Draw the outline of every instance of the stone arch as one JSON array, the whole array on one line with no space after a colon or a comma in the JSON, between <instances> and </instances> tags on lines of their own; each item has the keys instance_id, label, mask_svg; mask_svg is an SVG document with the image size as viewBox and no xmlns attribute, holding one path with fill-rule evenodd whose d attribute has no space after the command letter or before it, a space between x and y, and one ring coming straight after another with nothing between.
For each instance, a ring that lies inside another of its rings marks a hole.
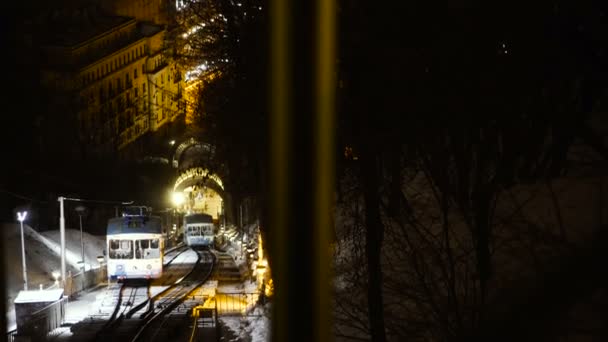
<instances>
[{"instance_id":1,"label":"stone arch","mask_svg":"<svg viewBox=\"0 0 608 342\"><path fill-rule=\"evenodd\" d=\"M184 211L204 212L213 216L214 218L219 219L220 214L231 216L230 206L230 196L225 190L222 179L216 174L203 167L192 167L182 172L176 180L173 187L173 192L180 192L185 195L185 203L177 210Z\"/></svg>"},{"instance_id":2,"label":"stone arch","mask_svg":"<svg viewBox=\"0 0 608 342\"><path fill-rule=\"evenodd\" d=\"M189 138L181 143L176 147L172 157L171 164L173 168L178 168L182 162L182 158L187 150L193 148L197 148L201 149L203 153L212 154L214 153L214 146L208 143L202 142L193 137Z\"/></svg>"},{"instance_id":3,"label":"stone arch","mask_svg":"<svg viewBox=\"0 0 608 342\"><path fill-rule=\"evenodd\" d=\"M207 169L203 167L193 167L195 168L190 168L181 173L174 184L173 191L180 191L196 182L208 182L212 186L219 192L225 192L223 182L220 177L216 174L211 172Z\"/></svg>"}]
</instances>

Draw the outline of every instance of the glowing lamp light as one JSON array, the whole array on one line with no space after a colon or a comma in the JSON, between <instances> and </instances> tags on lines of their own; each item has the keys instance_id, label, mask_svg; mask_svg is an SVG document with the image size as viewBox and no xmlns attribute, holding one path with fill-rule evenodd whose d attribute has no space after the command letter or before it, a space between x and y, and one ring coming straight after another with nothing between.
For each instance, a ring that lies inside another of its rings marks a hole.
<instances>
[{"instance_id":1,"label":"glowing lamp light","mask_svg":"<svg viewBox=\"0 0 608 342\"><path fill-rule=\"evenodd\" d=\"M58 280L61 274L59 271L52 271L52 275L55 281L55 283L58 283Z\"/></svg>"},{"instance_id":2,"label":"glowing lamp light","mask_svg":"<svg viewBox=\"0 0 608 342\"><path fill-rule=\"evenodd\" d=\"M183 204L185 200L184 196L182 192L173 192L172 195L172 201L175 206L179 206Z\"/></svg>"},{"instance_id":3,"label":"glowing lamp light","mask_svg":"<svg viewBox=\"0 0 608 342\"><path fill-rule=\"evenodd\" d=\"M22 211L24 212L17 212L17 217L18 221L22 222L26 219L27 215L27 211Z\"/></svg>"},{"instance_id":4,"label":"glowing lamp light","mask_svg":"<svg viewBox=\"0 0 608 342\"><path fill-rule=\"evenodd\" d=\"M17 212L17 218L20 223L21 241L22 264L23 273L24 289L24 290L28 290L27 271L26 261L25 250L25 244L24 235L23 222L25 219L27 215L27 211L22 211L24 212Z\"/></svg>"}]
</instances>

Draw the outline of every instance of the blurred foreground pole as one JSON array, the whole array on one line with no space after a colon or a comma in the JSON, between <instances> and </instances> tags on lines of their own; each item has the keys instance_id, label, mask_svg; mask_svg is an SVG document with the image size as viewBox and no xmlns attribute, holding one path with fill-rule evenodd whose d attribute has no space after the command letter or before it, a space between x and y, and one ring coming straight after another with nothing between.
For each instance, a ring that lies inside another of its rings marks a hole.
<instances>
[{"instance_id":1,"label":"blurred foreground pole","mask_svg":"<svg viewBox=\"0 0 608 342\"><path fill-rule=\"evenodd\" d=\"M0 234L0 253L2 253L2 258L0 258L0 296L2 296L0 299L0 326L3 327L3 332L7 331L7 322L6 318L7 314L7 306L6 299L8 298L6 290L6 285L8 278L6 274L5 265L5 258L6 256L4 246L4 234L3 231L1 236ZM8 337L5 332L3 335L2 341L8 341Z\"/></svg>"},{"instance_id":2,"label":"blurred foreground pole","mask_svg":"<svg viewBox=\"0 0 608 342\"><path fill-rule=\"evenodd\" d=\"M270 103L269 228L269 248L275 292L275 298L273 304L272 341L329 341L331 336L330 273L329 268L331 261L329 253L332 224L332 206L334 186L334 147L335 49L335 0L306 1L302 0L271 0L270 5L270 61Z\"/></svg>"},{"instance_id":3,"label":"blurred foreground pole","mask_svg":"<svg viewBox=\"0 0 608 342\"><path fill-rule=\"evenodd\" d=\"M60 234L60 238L61 272L61 288L65 289L66 281L66 257L65 248L66 250L65 241L65 226L64 207L64 203L65 197L59 195L58 200L60 204Z\"/></svg>"},{"instance_id":4,"label":"blurred foreground pole","mask_svg":"<svg viewBox=\"0 0 608 342\"><path fill-rule=\"evenodd\" d=\"M336 13L336 0L317 0L316 51L316 77L314 86L316 90L316 99L315 124L313 128L313 146L315 146L315 155L313 159L313 165L315 169L315 188L314 199L315 219L313 233L313 252L315 256L315 271L316 275L315 298L316 302L314 316L316 320L314 328L314 341L330 341L332 334L332 323L331 289L332 279L330 268L332 255L330 253L331 236L334 228L333 215L333 206L335 186L335 117L336 109L335 105L336 77L337 72L336 67Z\"/></svg>"}]
</instances>

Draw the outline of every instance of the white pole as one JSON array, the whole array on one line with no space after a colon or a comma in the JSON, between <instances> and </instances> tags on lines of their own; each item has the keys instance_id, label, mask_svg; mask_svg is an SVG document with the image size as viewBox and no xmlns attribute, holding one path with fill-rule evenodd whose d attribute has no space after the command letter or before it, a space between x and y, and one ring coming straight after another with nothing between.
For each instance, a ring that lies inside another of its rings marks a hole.
<instances>
[{"instance_id":1,"label":"white pole","mask_svg":"<svg viewBox=\"0 0 608 342\"><path fill-rule=\"evenodd\" d=\"M20 219L21 231L21 237L22 257L23 278L24 284L24 290L28 290L27 272L26 265L26 259L24 243L24 241L23 220Z\"/></svg>"},{"instance_id":2,"label":"white pole","mask_svg":"<svg viewBox=\"0 0 608 342\"><path fill-rule=\"evenodd\" d=\"M82 220L82 217L80 213L79 214L80 230L81 248L82 271L86 271L85 266L84 246L83 239Z\"/></svg>"},{"instance_id":3,"label":"white pole","mask_svg":"<svg viewBox=\"0 0 608 342\"><path fill-rule=\"evenodd\" d=\"M64 206L64 198L65 197L61 196L57 199L60 203L60 234L61 256L61 280L62 288L66 289L65 288L66 282L66 267L65 236L65 229Z\"/></svg>"}]
</instances>

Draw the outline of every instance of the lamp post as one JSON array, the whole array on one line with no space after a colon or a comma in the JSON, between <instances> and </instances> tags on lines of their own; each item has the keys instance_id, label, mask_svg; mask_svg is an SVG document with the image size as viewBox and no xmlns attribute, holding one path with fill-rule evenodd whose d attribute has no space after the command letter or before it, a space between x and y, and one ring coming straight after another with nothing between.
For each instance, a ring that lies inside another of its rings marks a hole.
<instances>
[{"instance_id":1,"label":"lamp post","mask_svg":"<svg viewBox=\"0 0 608 342\"><path fill-rule=\"evenodd\" d=\"M25 247L24 242L24 237L23 222L25 219L27 215L27 211L22 211L24 212L17 212L17 218L19 222L20 220L21 232L21 236L22 258L23 277L24 285L24 290L28 290L27 272L26 265Z\"/></svg>"},{"instance_id":2,"label":"lamp post","mask_svg":"<svg viewBox=\"0 0 608 342\"><path fill-rule=\"evenodd\" d=\"M83 271L87 270L85 268L85 260L84 247L83 236L82 219L82 215L86 212L87 208L81 205L80 205L75 208L75 209L78 214L79 218L80 228L81 251L82 269Z\"/></svg>"},{"instance_id":3,"label":"lamp post","mask_svg":"<svg viewBox=\"0 0 608 342\"><path fill-rule=\"evenodd\" d=\"M52 275L54 279L54 283L56 287L57 286L59 285L59 281L58 280L61 274L59 271L54 271L53 270Z\"/></svg>"},{"instance_id":4,"label":"lamp post","mask_svg":"<svg viewBox=\"0 0 608 342\"><path fill-rule=\"evenodd\" d=\"M62 196L58 196L58 200L60 204L60 243L61 265L61 286L65 289L66 269L66 264L65 241L65 227L64 206L64 202L66 198Z\"/></svg>"},{"instance_id":5,"label":"lamp post","mask_svg":"<svg viewBox=\"0 0 608 342\"><path fill-rule=\"evenodd\" d=\"M59 196L58 198L60 215L59 220L60 232L61 264L61 286L65 289L66 281L66 262L65 229L64 201L73 201L82 202L87 200L76 198L68 198L63 196ZM129 202L109 202L109 203L125 205L129 205L133 204L133 200Z\"/></svg>"}]
</instances>

